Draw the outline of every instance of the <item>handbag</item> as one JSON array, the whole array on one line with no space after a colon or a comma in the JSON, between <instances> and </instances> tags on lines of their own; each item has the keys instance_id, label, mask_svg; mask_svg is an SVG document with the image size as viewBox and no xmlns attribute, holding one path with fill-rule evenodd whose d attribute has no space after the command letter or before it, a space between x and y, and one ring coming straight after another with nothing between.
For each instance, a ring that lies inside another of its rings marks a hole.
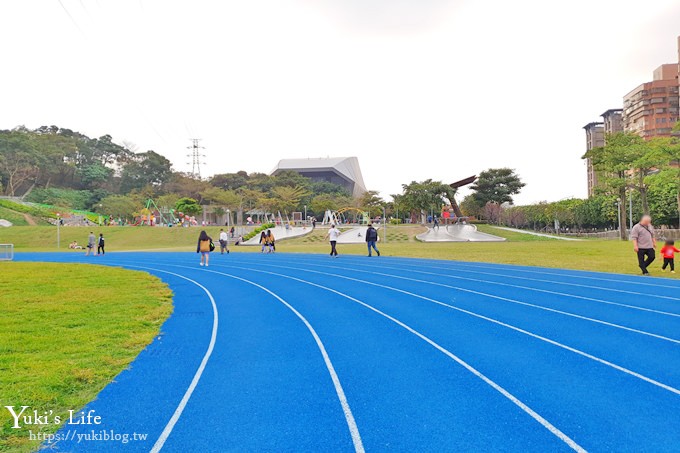
<instances>
[{"instance_id":1,"label":"handbag","mask_svg":"<svg viewBox=\"0 0 680 453\"><path fill-rule=\"evenodd\" d=\"M211 241L210 239L209 248L211 252L215 250L215 245L212 240Z\"/></svg>"}]
</instances>

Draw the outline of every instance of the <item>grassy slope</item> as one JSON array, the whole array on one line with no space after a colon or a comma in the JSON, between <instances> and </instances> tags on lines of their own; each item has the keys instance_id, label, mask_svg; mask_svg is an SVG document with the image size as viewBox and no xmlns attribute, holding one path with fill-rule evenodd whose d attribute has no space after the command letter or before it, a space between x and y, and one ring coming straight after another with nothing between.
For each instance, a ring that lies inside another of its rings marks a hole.
<instances>
[{"instance_id":1,"label":"grassy slope","mask_svg":"<svg viewBox=\"0 0 680 453\"><path fill-rule=\"evenodd\" d=\"M5 208L0 205L0 219L9 220L13 225L20 226L24 226L28 225L25 214ZM49 223L41 219L29 216L37 225L49 225ZM2 233L0 229L0 238Z\"/></svg>"},{"instance_id":2,"label":"grassy slope","mask_svg":"<svg viewBox=\"0 0 680 453\"><path fill-rule=\"evenodd\" d=\"M593 240L581 241L563 241L501 230L490 226L480 226L478 230L505 237L506 243L422 243L415 240L414 236L423 231L423 226L388 226L387 242L381 241L379 246L385 255L515 264L636 274L638 270L631 244L626 242ZM66 250L67 243L76 238L81 244L85 242L89 231L104 232L108 251L134 250L194 251L199 229L193 228L107 227L102 228L69 227L62 229L62 251ZM0 243L13 242L17 251L56 251L56 229L52 227L14 227L0 230ZM319 229L304 237L278 242L277 249L283 252L312 253L327 253L328 247L324 239L325 230ZM340 246L340 252L347 254L365 254L365 246L361 244ZM258 247L231 247L236 252L258 252ZM220 227L210 227L206 230L216 239ZM652 267L653 273L658 274L659 259ZM380 235L385 236L381 228Z\"/></svg>"},{"instance_id":3,"label":"grassy slope","mask_svg":"<svg viewBox=\"0 0 680 453\"><path fill-rule=\"evenodd\" d=\"M28 405L40 411L53 410L55 415L64 415L69 409L78 410L97 395L99 391L133 360L144 347L158 334L160 326L172 311L171 292L161 280L144 273L106 267L74 264L22 263L0 263L0 284L3 300L0 309L0 398L2 405ZM32 451L40 442L29 441L26 430L12 430L8 412L4 410L0 413L0 451ZM45 432L55 431L53 425Z\"/></svg>"}]
</instances>

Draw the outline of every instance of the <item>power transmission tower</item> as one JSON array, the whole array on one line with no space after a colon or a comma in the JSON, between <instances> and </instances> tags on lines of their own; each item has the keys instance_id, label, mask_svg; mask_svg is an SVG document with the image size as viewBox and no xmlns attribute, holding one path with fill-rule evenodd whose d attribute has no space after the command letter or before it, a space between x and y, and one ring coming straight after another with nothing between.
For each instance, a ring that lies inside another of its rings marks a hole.
<instances>
[{"instance_id":1,"label":"power transmission tower","mask_svg":"<svg viewBox=\"0 0 680 453\"><path fill-rule=\"evenodd\" d=\"M186 148L191 150L191 153L186 156L190 157L192 161L189 163L192 167L191 174L195 179L201 179L201 175L200 166L202 165L201 158L207 157L203 154L201 154L201 150L206 148L199 145L200 139L191 139L192 145Z\"/></svg>"}]
</instances>

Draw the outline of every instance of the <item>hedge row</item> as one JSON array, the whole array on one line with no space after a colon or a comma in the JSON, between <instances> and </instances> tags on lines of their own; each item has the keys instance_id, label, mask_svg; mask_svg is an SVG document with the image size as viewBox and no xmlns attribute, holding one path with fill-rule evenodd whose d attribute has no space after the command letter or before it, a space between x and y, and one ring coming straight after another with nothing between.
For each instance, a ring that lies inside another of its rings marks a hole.
<instances>
[{"instance_id":1,"label":"hedge row","mask_svg":"<svg viewBox=\"0 0 680 453\"><path fill-rule=\"evenodd\" d=\"M243 237L244 241L246 241L254 237L258 234L265 230L274 228L276 225L273 223L268 223L260 226L256 228L252 231L248 233Z\"/></svg>"}]
</instances>

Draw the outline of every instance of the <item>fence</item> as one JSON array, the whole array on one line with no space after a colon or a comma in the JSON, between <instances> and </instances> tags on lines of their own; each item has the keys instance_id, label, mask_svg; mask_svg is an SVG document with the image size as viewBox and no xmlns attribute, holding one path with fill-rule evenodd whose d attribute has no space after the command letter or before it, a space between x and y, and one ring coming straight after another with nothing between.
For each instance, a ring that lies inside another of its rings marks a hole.
<instances>
[{"instance_id":1,"label":"fence","mask_svg":"<svg viewBox=\"0 0 680 453\"><path fill-rule=\"evenodd\" d=\"M614 240L619 239L619 230L609 230L611 231L597 232L580 232L560 233L561 236L573 237L592 238ZM655 232L657 240L680 240L680 229L657 228ZM627 234L630 235L630 230L627 228Z\"/></svg>"},{"instance_id":2,"label":"fence","mask_svg":"<svg viewBox=\"0 0 680 453\"><path fill-rule=\"evenodd\" d=\"M13 258L14 253L14 249L13 244L0 244L0 261L11 261Z\"/></svg>"}]
</instances>

